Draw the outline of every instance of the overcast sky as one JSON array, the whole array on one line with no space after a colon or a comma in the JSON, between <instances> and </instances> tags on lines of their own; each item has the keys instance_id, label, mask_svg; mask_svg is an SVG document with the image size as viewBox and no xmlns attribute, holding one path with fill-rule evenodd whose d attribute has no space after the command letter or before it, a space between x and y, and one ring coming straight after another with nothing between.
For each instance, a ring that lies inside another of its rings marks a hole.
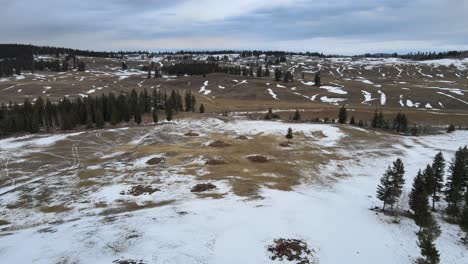
<instances>
[{"instance_id":1,"label":"overcast sky","mask_svg":"<svg viewBox=\"0 0 468 264\"><path fill-rule=\"evenodd\" d=\"M468 0L246 0L45 0L0 0L0 43L23 43L98 50L138 49L151 51L189 49L257 49L307 51L316 51L332 54L355 54L367 52L403 52L423 50L468 50Z\"/></svg>"}]
</instances>

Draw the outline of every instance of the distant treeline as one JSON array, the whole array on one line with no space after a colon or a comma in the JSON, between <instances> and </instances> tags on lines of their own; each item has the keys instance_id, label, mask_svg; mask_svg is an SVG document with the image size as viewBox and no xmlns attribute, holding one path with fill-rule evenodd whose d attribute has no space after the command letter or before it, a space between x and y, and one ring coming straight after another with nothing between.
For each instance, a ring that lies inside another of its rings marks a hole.
<instances>
[{"instance_id":1,"label":"distant treeline","mask_svg":"<svg viewBox=\"0 0 468 264\"><path fill-rule=\"evenodd\" d=\"M118 95L111 93L105 95L72 99L65 97L57 103L53 103L47 98L45 102L40 96L34 102L30 102L27 98L22 105L12 102L0 105L0 137L22 132L37 133L42 129L47 132L54 129L69 130L76 128L77 126L84 125L88 128L96 127L101 128L108 122L113 125L123 122L129 122L133 119L139 125L142 121L142 115L146 113L152 113L154 123L158 120L158 111L165 111L167 120L171 120L173 112L195 112L196 100L190 91L186 91L184 97L176 90L172 90L170 94L154 90L150 95L145 89L138 94L134 89L129 93L122 92Z\"/></svg>"},{"instance_id":2,"label":"distant treeline","mask_svg":"<svg viewBox=\"0 0 468 264\"><path fill-rule=\"evenodd\" d=\"M468 51L448 51L444 52L421 52L404 54L392 53L391 54L387 53L365 54L364 53L364 57L369 58L388 58L395 57L404 59L419 60L431 60L451 58L468 58ZM354 56L357 57L362 57L360 56Z\"/></svg>"}]
</instances>

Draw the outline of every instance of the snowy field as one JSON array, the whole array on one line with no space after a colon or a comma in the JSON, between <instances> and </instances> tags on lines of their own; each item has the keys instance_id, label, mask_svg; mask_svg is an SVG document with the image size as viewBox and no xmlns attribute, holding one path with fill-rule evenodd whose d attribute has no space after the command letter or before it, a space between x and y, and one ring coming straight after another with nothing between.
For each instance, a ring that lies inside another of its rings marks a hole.
<instances>
[{"instance_id":1,"label":"snowy field","mask_svg":"<svg viewBox=\"0 0 468 264\"><path fill-rule=\"evenodd\" d=\"M0 227L0 258L2 263L111 263L116 260L142 260L146 263L277 263L270 260L266 248L275 238L294 238L306 241L322 264L349 263L411 263L420 255L416 240L417 227L412 219L402 218L399 224L392 223L393 217L377 214L369 209L382 204L374 197L380 177L391 162L401 156L406 167L406 193L418 169L425 167L440 149L449 161L459 146L467 143L468 132L461 131L446 135L411 137L382 134L345 126L310 124L291 124L263 121L209 119L186 120L156 126L58 135L28 136L0 140L0 161L2 165L0 188L0 219L9 223ZM441 255L441 263L454 264L468 263L468 248L460 243L461 232L458 226L446 223L438 216L443 233L436 243ZM223 171L204 164L209 155L223 156L229 163L225 165L231 174L220 178L211 177L210 173ZM156 193L136 197L120 194L135 184L148 184L162 189ZM190 193L190 187L201 182L212 182L218 187L205 196ZM243 162L248 153L269 155L270 164L263 167ZM295 134L290 147L279 147L289 126ZM207 145L215 140L223 140L232 144L228 148L215 150ZM239 193L239 186L244 188L255 184L258 188L254 195ZM148 166L147 161L156 157L167 158L164 165ZM98 171L91 179L94 183L82 184L84 177L88 171ZM292 177L297 177L298 181L285 188L278 186ZM188 137L183 134L190 131L197 133L198 137ZM248 138L244 143L236 139L239 135ZM372 95L363 92L369 102Z\"/></svg>"}]
</instances>

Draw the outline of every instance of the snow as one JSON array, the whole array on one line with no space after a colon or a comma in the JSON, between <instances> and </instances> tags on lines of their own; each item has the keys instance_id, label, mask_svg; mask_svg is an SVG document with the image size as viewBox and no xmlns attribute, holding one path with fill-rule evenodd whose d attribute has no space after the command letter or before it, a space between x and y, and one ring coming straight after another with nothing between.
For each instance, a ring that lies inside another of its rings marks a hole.
<instances>
[{"instance_id":1,"label":"snow","mask_svg":"<svg viewBox=\"0 0 468 264\"><path fill-rule=\"evenodd\" d=\"M220 86L219 84L218 88L221 89L225 89L225 87L224 86Z\"/></svg>"},{"instance_id":2,"label":"snow","mask_svg":"<svg viewBox=\"0 0 468 264\"><path fill-rule=\"evenodd\" d=\"M381 95L380 102L381 100L381 105L385 105L386 103L386 97L385 93L384 93L380 90L377 92Z\"/></svg>"},{"instance_id":3,"label":"snow","mask_svg":"<svg viewBox=\"0 0 468 264\"><path fill-rule=\"evenodd\" d=\"M328 86L320 86L321 89L324 89L331 93L340 94L345 95L343 94L348 94L348 92L347 92L342 89L344 87Z\"/></svg>"},{"instance_id":4,"label":"snow","mask_svg":"<svg viewBox=\"0 0 468 264\"><path fill-rule=\"evenodd\" d=\"M9 150L27 147L44 147L52 145L59 141L66 139L66 138L79 135L81 132L76 133L66 134L59 134L51 136L30 136L14 137L2 139L0 141L0 151L5 150Z\"/></svg>"},{"instance_id":5,"label":"snow","mask_svg":"<svg viewBox=\"0 0 468 264\"><path fill-rule=\"evenodd\" d=\"M272 89L267 89L270 95L276 100L278 100L278 98L277 94L274 93Z\"/></svg>"},{"instance_id":6,"label":"snow","mask_svg":"<svg viewBox=\"0 0 468 264\"><path fill-rule=\"evenodd\" d=\"M432 109L433 108L431 104L429 103L428 102L425 106L425 108Z\"/></svg>"},{"instance_id":7,"label":"snow","mask_svg":"<svg viewBox=\"0 0 468 264\"><path fill-rule=\"evenodd\" d=\"M336 104L339 102L341 102L347 100L346 98L330 98L326 96L322 96L321 98L320 96L320 100L323 102L329 103Z\"/></svg>"},{"instance_id":8,"label":"snow","mask_svg":"<svg viewBox=\"0 0 468 264\"><path fill-rule=\"evenodd\" d=\"M301 83L308 86L312 86L316 84L313 82L307 82L301 81Z\"/></svg>"},{"instance_id":9,"label":"snow","mask_svg":"<svg viewBox=\"0 0 468 264\"><path fill-rule=\"evenodd\" d=\"M393 146L385 147L388 142L354 142L352 147L340 148L339 140L347 136L345 130L338 126L319 124L292 124L270 121L253 121L241 120L226 122L214 119L180 121L177 125L183 130L187 126L216 131L234 131L240 134L271 134L282 136L288 127L314 138L312 132L321 131L326 135L326 139L318 139L313 142L330 142L346 159L330 161L322 165L317 173L318 177L329 177L340 170L345 176L334 179L329 185L305 182L288 192L263 187L260 193L263 199L246 199L235 195L224 181L215 181L221 193L227 193L222 199L198 198L186 190L194 180L189 176L182 176L175 173L162 174L160 178L185 185L168 184L163 191L138 197L125 197L138 204L143 204L148 201L167 201L177 197L177 202L163 206L110 215L100 215L101 210L80 208L58 215L63 222L52 224L52 220L29 228L14 230L8 235L0 236L0 256L3 263L52 263L65 262L88 263L111 263L117 259L141 259L148 263L172 263L176 264L209 263L279 263L269 260L266 248L275 238L296 238L305 240L315 252L321 264L350 263L411 264L419 255L416 234L418 228L410 218L402 218L400 224L392 224L392 217L378 214L368 209L382 204L375 197L375 190L385 169L397 156L402 158L405 164L405 194L410 190L412 181L419 168L423 168L440 149L448 161L460 145L468 136L468 131L457 131L451 134L419 137L405 137L388 134L384 136ZM442 235L436 242L443 263L449 264L468 263L468 255L466 248L458 242L460 235L459 228L436 217L442 229ZM130 187L125 183L110 182L105 186L95 191L79 194L86 203L104 202L110 207L124 196L119 194ZM19 195L13 192L1 197L1 203L15 200ZM376 136L375 132L355 129L364 136ZM50 228L53 232L40 232L45 228ZM379 155L384 150L386 155Z\"/></svg>"},{"instance_id":10,"label":"snow","mask_svg":"<svg viewBox=\"0 0 468 264\"><path fill-rule=\"evenodd\" d=\"M209 81L205 81L203 86L200 88L199 93L204 93L202 94L207 95L211 93L211 90L206 89L206 88L208 85Z\"/></svg>"},{"instance_id":11,"label":"snow","mask_svg":"<svg viewBox=\"0 0 468 264\"><path fill-rule=\"evenodd\" d=\"M95 92L97 90L95 89L91 89L86 92L87 94L91 94Z\"/></svg>"},{"instance_id":12,"label":"snow","mask_svg":"<svg viewBox=\"0 0 468 264\"><path fill-rule=\"evenodd\" d=\"M367 91L361 90L362 93L364 97L364 101L360 102L363 104L369 104L367 103L373 100L372 97L371 93Z\"/></svg>"},{"instance_id":13,"label":"snow","mask_svg":"<svg viewBox=\"0 0 468 264\"><path fill-rule=\"evenodd\" d=\"M288 87L278 84L275 86L278 88L286 88Z\"/></svg>"},{"instance_id":14,"label":"snow","mask_svg":"<svg viewBox=\"0 0 468 264\"><path fill-rule=\"evenodd\" d=\"M468 102L461 99L455 97L451 95L443 93L444 92L437 92L437 93L445 96L456 100L468 105Z\"/></svg>"}]
</instances>

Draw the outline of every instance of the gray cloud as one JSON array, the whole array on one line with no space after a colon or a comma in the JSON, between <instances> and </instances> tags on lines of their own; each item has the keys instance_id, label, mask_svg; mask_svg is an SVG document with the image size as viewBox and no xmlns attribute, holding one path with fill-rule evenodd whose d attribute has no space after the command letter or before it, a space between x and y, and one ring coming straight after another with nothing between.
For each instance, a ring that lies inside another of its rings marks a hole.
<instances>
[{"instance_id":1,"label":"gray cloud","mask_svg":"<svg viewBox=\"0 0 468 264\"><path fill-rule=\"evenodd\" d=\"M416 0L412 1L394 0L314 0L239 0L235 1L203 0L178 0L174 1L144 0L127 1L123 0L84 0L76 1L46 0L38 1L22 0L8 1L0 0L1 7L0 14L0 32L2 42L16 42L49 45L61 45L77 48L108 50L131 49L198 49L249 48L268 49L277 48L287 50L316 50L331 53L349 53L375 51L440 50L454 48L468 49L468 18L464 13L468 8L468 0Z\"/></svg>"}]
</instances>

